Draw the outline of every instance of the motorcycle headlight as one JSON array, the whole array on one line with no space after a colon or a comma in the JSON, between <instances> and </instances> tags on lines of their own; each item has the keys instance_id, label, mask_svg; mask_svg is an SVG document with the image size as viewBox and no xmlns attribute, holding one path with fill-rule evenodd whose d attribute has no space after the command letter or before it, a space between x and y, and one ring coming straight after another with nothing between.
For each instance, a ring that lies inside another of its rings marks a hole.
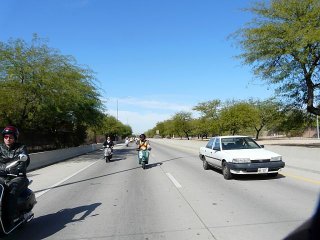
<instances>
[{"instance_id":1,"label":"motorcycle headlight","mask_svg":"<svg viewBox=\"0 0 320 240\"><path fill-rule=\"evenodd\" d=\"M236 158L232 159L232 162L235 163L250 163L250 161L251 163L250 158Z\"/></svg>"},{"instance_id":2,"label":"motorcycle headlight","mask_svg":"<svg viewBox=\"0 0 320 240\"><path fill-rule=\"evenodd\" d=\"M270 157L272 158L269 160L274 161L281 161L282 160L282 156L278 156L274 157Z\"/></svg>"}]
</instances>

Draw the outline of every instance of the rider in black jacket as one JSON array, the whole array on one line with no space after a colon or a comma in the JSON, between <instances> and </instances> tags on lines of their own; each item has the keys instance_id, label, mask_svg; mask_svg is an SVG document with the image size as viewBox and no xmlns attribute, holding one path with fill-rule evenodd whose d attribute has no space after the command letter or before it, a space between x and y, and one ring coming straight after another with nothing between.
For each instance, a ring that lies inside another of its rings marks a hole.
<instances>
[{"instance_id":1,"label":"rider in black jacket","mask_svg":"<svg viewBox=\"0 0 320 240\"><path fill-rule=\"evenodd\" d=\"M4 143L0 144L0 181L8 186L9 193L8 206L8 210L12 217L12 221L18 217L17 208L17 199L20 194L28 187L29 182L26 176L26 169L30 162L30 159L27 150L26 146L22 144L17 142L19 132L17 128L13 126L8 126L3 129L2 134ZM28 160L24 162L19 162L19 164L13 167L8 170L5 169L9 164L18 159L22 155L26 155L28 158ZM7 173L13 174L18 176L8 176Z\"/></svg>"},{"instance_id":2,"label":"rider in black jacket","mask_svg":"<svg viewBox=\"0 0 320 240\"><path fill-rule=\"evenodd\" d=\"M113 142L109 136L108 136L106 140L104 141L103 146L105 147L109 146L112 150L113 151L114 142Z\"/></svg>"}]
</instances>

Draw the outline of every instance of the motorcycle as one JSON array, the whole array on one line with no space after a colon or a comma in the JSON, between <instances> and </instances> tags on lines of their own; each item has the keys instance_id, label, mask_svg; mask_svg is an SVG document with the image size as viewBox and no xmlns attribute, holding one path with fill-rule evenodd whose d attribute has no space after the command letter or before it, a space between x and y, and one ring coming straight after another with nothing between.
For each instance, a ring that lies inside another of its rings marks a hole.
<instances>
[{"instance_id":1,"label":"motorcycle","mask_svg":"<svg viewBox=\"0 0 320 240\"><path fill-rule=\"evenodd\" d=\"M111 160L113 154L112 147L111 147L108 145L107 144L104 148L104 157L107 163L108 162Z\"/></svg>"},{"instance_id":2,"label":"motorcycle","mask_svg":"<svg viewBox=\"0 0 320 240\"><path fill-rule=\"evenodd\" d=\"M139 164L141 164L143 169L146 169L146 165L148 164L149 158L150 153L148 149L144 150L139 150L138 154Z\"/></svg>"},{"instance_id":3,"label":"motorcycle","mask_svg":"<svg viewBox=\"0 0 320 240\"><path fill-rule=\"evenodd\" d=\"M32 190L28 188L24 191L21 194L17 199L18 217L12 221L11 217L12 213L8 212L7 203L8 205L8 188L6 184L0 182L0 234L5 235L9 234L20 226L25 224L33 219L34 215L32 211L33 208L36 203L35 195ZM24 161L28 159L26 155L20 154L19 159L6 166L6 172L12 167L16 166L19 162ZM8 173L5 175L14 177L19 176L12 174ZM29 181L29 185L33 182Z\"/></svg>"}]
</instances>

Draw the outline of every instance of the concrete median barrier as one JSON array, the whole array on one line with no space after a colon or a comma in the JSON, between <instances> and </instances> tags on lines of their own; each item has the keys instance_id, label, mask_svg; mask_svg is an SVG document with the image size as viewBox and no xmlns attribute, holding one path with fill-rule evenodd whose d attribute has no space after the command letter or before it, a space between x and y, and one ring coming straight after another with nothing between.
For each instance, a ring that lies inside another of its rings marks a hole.
<instances>
[{"instance_id":1,"label":"concrete median barrier","mask_svg":"<svg viewBox=\"0 0 320 240\"><path fill-rule=\"evenodd\" d=\"M28 171L30 171L50 165L51 165L58 162L71 158L87 153L100 149L102 146L101 142L100 144L95 144L85 145L77 147L73 147L69 148L55 150L42 152L34 153L30 154L30 160L31 158L30 164L28 167Z\"/></svg>"}]
</instances>

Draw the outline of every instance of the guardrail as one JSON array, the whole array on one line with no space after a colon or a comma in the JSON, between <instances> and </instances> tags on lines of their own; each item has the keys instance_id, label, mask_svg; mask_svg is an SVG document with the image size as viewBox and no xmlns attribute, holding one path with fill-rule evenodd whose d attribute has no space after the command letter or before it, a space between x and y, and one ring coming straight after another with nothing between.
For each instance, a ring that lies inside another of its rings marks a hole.
<instances>
[{"instance_id":1,"label":"guardrail","mask_svg":"<svg viewBox=\"0 0 320 240\"><path fill-rule=\"evenodd\" d=\"M90 152L94 151L101 148L102 147L102 143L98 143L100 144L95 144L87 145L76 147L61 149L49 151L34 153L30 154L30 160L31 158L30 164L28 167L28 171L30 171L50 165L64 160L84 154Z\"/></svg>"}]
</instances>

